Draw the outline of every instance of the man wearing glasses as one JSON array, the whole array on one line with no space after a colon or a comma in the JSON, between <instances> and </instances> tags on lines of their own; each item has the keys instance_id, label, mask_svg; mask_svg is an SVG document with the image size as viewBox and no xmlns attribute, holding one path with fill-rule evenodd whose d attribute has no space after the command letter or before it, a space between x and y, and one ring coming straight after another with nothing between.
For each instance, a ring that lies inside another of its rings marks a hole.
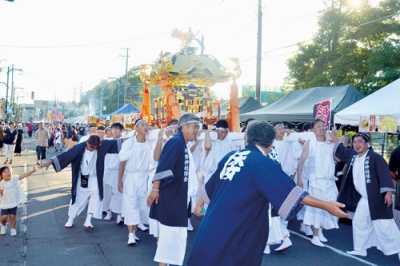
<instances>
[{"instance_id":1,"label":"man wearing glasses","mask_svg":"<svg viewBox=\"0 0 400 266\"><path fill-rule=\"evenodd\" d=\"M196 195L198 188L198 182L196 176L196 169L193 158L187 145L188 142L196 138L201 126L200 119L196 116L192 114L185 114L178 120L178 132L167 141L162 151L155 175L153 179L153 185L147 201L148 206L150 206L150 218L157 220L159 224L159 237L156 254L154 260L161 265L165 265L170 264L179 265L183 264L186 248L186 244L188 221L188 208L190 197Z\"/></svg>"}]
</instances>

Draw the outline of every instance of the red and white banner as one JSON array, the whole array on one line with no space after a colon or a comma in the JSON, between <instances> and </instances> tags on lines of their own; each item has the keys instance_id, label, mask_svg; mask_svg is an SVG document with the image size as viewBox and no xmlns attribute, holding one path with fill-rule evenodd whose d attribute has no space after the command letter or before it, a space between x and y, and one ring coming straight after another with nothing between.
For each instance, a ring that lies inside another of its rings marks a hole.
<instances>
[{"instance_id":1,"label":"red and white banner","mask_svg":"<svg viewBox=\"0 0 400 266\"><path fill-rule=\"evenodd\" d=\"M330 129L331 115L331 100L327 100L322 102L321 102L314 105L313 114L314 118L318 118L322 119L325 123L327 127L327 129Z\"/></svg>"}]
</instances>

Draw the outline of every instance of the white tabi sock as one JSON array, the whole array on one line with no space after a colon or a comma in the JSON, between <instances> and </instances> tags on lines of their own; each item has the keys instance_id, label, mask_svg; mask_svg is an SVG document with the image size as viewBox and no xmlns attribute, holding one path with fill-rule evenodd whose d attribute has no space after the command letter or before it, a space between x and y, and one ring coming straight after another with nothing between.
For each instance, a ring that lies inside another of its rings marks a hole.
<instances>
[{"instance_id":1,"label":"white tabi sock","mask_svg":"<svg viewBox=\"0 0 400 266\"><path fill-rule=\"evenodd\" d=\"M321 228L319 228L318 233L319 238L321 242L327 242L328 241L323 234L323 229Z\"/></svg>"},{"instance_id":2,"label":"white tabi sock","mask_svg":"<svg viewBox=\"0 0 400 266\"><path fill-rule=\"evenodd\" d=\"M91 221L93 214L89 213L86 218L85 223L86 224L91 224Z\"/></svg>"},{"instance_id":3,"label":"white tabi sock","mask_svg":"<svg viewBox=\"0 0 400 266\"><path fill-rule=\"evenodd\" d=\"M134 233L128 233L128 240L127 244L133 246L131 245L136 245L135 236L134 238Z\"/></svg>"},{"instance_id":4,"label":"white tabi sock","mask_svg":"<svg viewBox=\"0 0 400 266\"><path fill-rule=\"evenodd\" d=\"M187 230L189 231L193 231L194 229L191 223L191 219L189 217L188 220L188 225Z\"/></svg>"},{"instance_id":5,"label":"white tabi sock","mask_svg":"<svg viewBox=\"0 0 400 266\"><path fill-rule=\"evenodd\" d=\"M65 225L66 228L71 228L73 226L74 222L74 218L69 217L69 218L66 224Z\"/></svg>"}]
</instances>

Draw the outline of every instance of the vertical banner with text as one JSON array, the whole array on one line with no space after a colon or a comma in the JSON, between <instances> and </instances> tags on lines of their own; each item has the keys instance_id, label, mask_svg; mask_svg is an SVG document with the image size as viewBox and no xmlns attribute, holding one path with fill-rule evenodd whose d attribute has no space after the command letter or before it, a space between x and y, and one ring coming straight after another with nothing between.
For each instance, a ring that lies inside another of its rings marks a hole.
<instances>
[{"instance_id":1,"label":"vertical banner with text","mask_svg":"<svg viewBox=\"0 0 400 266\"><path fill-rule=\"evenodd\" d=\"M313 112L313 117L322 119L325 123L328 130L329 130L331 126L330 121L331 123L331 98L330 100L326 100L321 102L314 105Z\"/></svg>"}]
</instances>

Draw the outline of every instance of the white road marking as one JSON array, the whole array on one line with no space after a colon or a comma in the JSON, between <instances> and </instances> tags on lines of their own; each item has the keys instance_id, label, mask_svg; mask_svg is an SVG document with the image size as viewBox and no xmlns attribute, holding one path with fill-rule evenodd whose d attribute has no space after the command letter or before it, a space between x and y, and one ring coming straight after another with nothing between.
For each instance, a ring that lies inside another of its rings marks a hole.
<instances>
[{"instance_id":1,"label":"white road marking","mask_svg":"<svg viewBox=\"0 0 400 266\"><path fill-rule=\"evenodd\" d=\"M325 247L342 256L344 256L350 258L351 258L366 265L374 266L378 266L378 265L365 260L353 255L351 255L347 253L337 249L324 243ZM304 239L308 241L311 241L310 238L296 232L289 230L291 234L293 234Z\"/></svg>"}]
</instances>

